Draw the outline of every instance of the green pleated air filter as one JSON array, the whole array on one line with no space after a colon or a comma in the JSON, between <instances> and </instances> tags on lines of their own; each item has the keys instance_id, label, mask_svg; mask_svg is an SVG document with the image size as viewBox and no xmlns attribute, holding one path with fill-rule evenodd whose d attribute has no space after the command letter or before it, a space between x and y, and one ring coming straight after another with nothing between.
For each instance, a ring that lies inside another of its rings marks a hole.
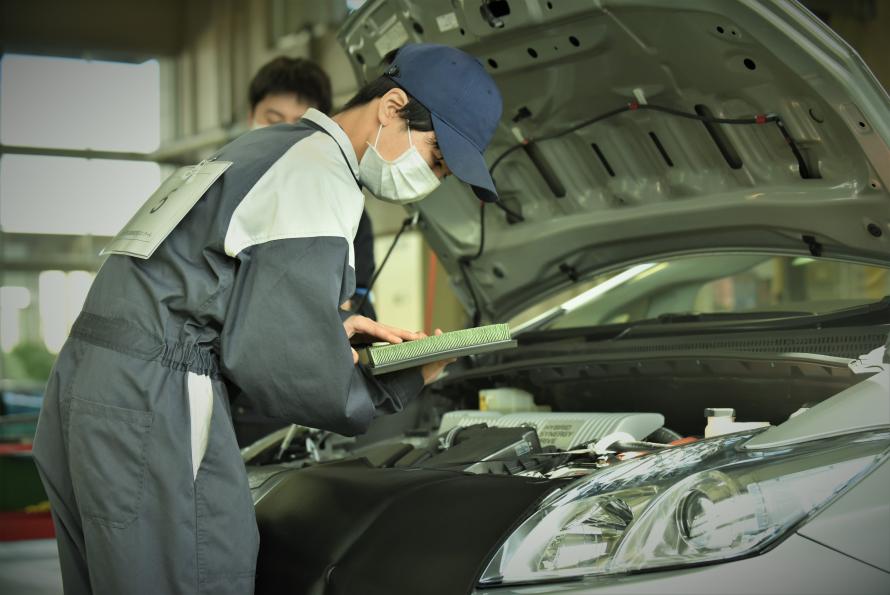
<instances>
[{"instance_id":1,"label":"green pleated air filter","mask_svg":"<svg viewBox=\"0 0 890 595\"><path fill-rule=\"evenodd\" d=\"M391 372L421 365L438 360L516 347L516 341L512 339L508 324L497 324L445 333L441 335L398 344L373 345L359 350L360 362L369 368L374 375Z\"/></svg>"}]
</instances>

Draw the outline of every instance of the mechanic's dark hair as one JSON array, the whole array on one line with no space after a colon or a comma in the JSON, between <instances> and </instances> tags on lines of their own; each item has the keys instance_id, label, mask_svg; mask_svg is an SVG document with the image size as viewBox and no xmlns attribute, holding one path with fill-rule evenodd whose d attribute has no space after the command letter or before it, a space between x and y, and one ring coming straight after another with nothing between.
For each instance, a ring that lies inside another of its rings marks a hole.
<instances>
[{"instance_id":1,"label":"mechanic's dark hair","mask_svg":"<svg viewBox=\"0 0 890 595\"><path fill-rule=\"evenodd\" d=\"M395 81L384 74L364 85L340 110L343 111L366 104L395 88L401 88ZM434 131L431 115L428 109L406 91L409 101L398 113L410 126L410 128L421 132ZM382 59L382 64L389 66L398 52L398 48L387 53Z\"/></svg>"},{"instance_id":2,"label":"mechanic's dark hair","mask_svg":"<svg viewBox=\"0 0 890 595\"><path fill-rule=\"evenodd\" d=\"M395 81L384 75L364 85L343 107L342 111L367 104L373 100L382 96L392 89L401 88ZM433 131L433 125L430 111L406 91L408 102L398 113L408 124L412 130L423 132Z\"/></svg>"},{"instance_id":3,"label":"mechanic's dark hair","mask_svg":"<svg viewBox=\"0 0 890 595\"><path fill-rule=\"evenodd\" d=\"M251 111L266 95L281 93L295 93L300 100L313 106L327 115L332 110L332 96L330 77L315 63L303 58L291 58L282 56L272 60L260 68L250 83L248 95Z\"/></svg>"}]
</instances>

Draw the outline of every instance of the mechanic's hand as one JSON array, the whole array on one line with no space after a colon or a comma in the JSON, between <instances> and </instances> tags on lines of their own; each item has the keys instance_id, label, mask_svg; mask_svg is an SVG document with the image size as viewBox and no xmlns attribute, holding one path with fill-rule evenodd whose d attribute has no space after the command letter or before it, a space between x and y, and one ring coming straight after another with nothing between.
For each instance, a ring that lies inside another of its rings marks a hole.
<instances>
[{"instance_id":1,"label":"mechanic's hand","mask_svg":"<svg viewBox=\"0 0 890 595\"><path fill-rule=\"evenodd\" d=\"M446 366L456 361L455 357L430 363L422 366L421 370L424 380L424 385L428 385L437 380ZM443 334L442 329L435 329L435 335L437 336Z\"/></svg>"},{"instance_id":2,"label":"mechanic's hand","mask_svg":"<svg viewBox=\"0 0 890 595\"><path fill-rule=\"evenodd\" d=\"M381 341L391 343L400 343L406 340L413 340L424 338L426 334L405 330L380 323L360 315L353 315L346 319L343 323L347 335L351 340L355 335L360 335L369 342ZM353 347L352 351L354 364L358 363L358 353Z\"/></svg>"},{"instance_id":3,"label":"mechanic's hand","mask_svg":"<svg viewBox=\"0 0 890 595\"><path fill-rule=\"evenodd\" d=\"M362 335L374 341L378 341L392 343L397 343L424 338L424 334L406 330L380 323L366 317L359 315L352 315L343 322L348 338L352 338L356 335Z\"/></svg>"}]
</instances>

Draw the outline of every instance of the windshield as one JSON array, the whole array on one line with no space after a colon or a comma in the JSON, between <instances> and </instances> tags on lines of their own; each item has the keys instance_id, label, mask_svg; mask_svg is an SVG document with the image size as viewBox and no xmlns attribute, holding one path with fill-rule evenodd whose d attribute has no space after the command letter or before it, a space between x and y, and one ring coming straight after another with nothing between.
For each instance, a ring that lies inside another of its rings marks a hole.
<instances>
[{"instance_id":1,"label":"windshield","mask_svg":"<svg viewBox=\"0 0 890 595\"><path fill-rule=\"evenodd\" d=\"M612 273L591 278L527 310L510 321L514 330L571 328L639 321L667 314L708 313L820 314L877 301L890 294L890 275L887 268L819 259L746 253L688 256L637 265Z\"/></svg>"}]
</instances>

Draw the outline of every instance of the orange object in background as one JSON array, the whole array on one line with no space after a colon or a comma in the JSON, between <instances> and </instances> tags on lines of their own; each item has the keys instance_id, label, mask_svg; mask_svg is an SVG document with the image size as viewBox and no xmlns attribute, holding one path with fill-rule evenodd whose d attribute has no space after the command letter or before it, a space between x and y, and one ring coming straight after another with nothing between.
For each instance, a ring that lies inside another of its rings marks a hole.
<instances>
[{"instance_id":1,"label":"orange object in background","mask_svg":"<svg viewBox=\"0 0 890 595\"><path fill-rule=\"evenodd\" d=\"M437 278L437 259L435 253L431 250L429 250L426 293L424 316L424 332L429 335L433 334L432 322L435 303L435 297Z\"/></svg>"}]
</instances>

